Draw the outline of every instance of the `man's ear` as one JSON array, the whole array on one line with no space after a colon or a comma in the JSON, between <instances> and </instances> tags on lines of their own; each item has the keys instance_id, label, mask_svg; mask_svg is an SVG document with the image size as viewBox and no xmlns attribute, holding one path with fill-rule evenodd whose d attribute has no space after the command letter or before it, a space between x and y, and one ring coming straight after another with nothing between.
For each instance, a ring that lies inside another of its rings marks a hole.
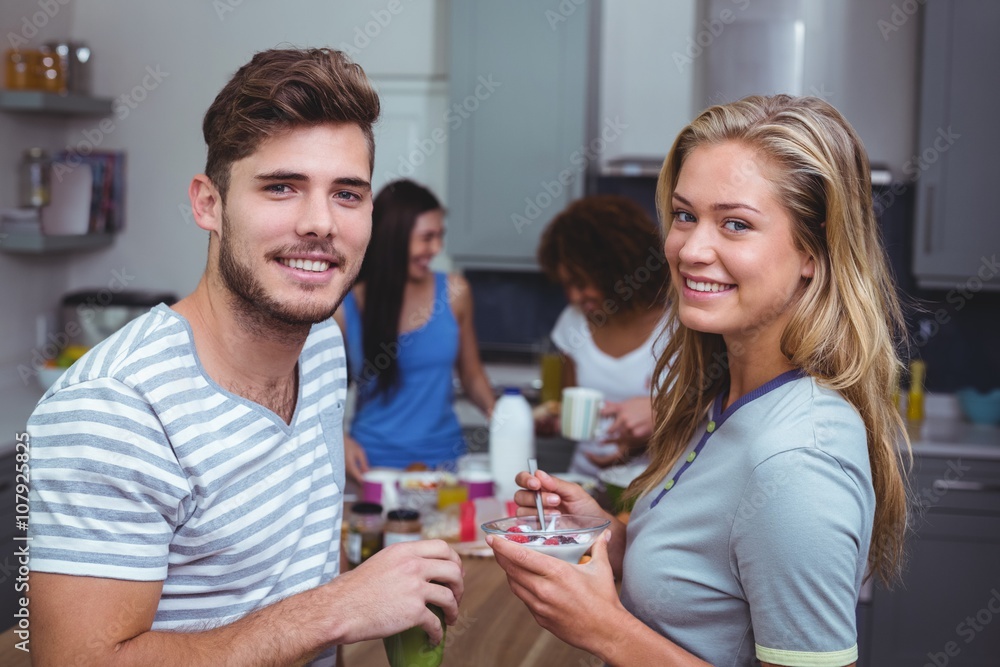
<instances>
[{"instance_id":1,"label":"man's ear","mask_svg":"<svg viewBox=\"0 0 1000 667\"><path fill-rule=\"evenodd\" d=\"M193 178L189 188L189 196L195 221L198 226L207 231L221 233L222 221L222 199L220 194L212 181L205 174L198 174Z\"/></svg>"}]
</instances>

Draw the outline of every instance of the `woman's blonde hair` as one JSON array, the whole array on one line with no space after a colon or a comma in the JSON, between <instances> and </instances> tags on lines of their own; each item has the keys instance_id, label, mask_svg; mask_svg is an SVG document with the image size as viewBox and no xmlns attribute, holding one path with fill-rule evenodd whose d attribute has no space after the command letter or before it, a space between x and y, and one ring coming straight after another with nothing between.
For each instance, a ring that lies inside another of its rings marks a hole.
<instances>
[{"instance_id":1,"label":"woman's blonde hair","mask_svg":"<svg viewBox=\"0 0 1000 667\"><path fill-rule=\"evenodd\" d=\"M792 215L794 243L814 259L815 275L804 286L779 344L788 361L841 395L857 409L865 424L876 503L868 569L888 584L899 577L907 522L906 482L902 471L910 451L903 424L891 396L902 366L895 344L906 336L902 311L884 255L873 209L869 164L862 142L841 114L820 98L780 96L755 96L705 110L679 134L660 173L657 188L657 208L665 234L671 223L671 199L684 161L697 147L735 141L753 150L768 167L777 198ZM728 381L728 354L721 336L694 331L682 325L678 317L676 286L672 284L666 331L675 330L656 366L653 405L657 423L650 442L651 465L628 489L632 499L654 489L681 456L712 401Z\"/></svg>"}]
</instances>

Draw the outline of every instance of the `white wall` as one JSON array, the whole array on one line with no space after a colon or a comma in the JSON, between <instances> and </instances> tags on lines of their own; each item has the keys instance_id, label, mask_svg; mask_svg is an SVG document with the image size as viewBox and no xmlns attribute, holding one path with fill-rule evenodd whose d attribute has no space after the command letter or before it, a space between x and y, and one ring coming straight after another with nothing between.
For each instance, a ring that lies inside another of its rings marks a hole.
<instances>
[{"instance_id":1,"label":"white wall","mask_svg":"<svg viewBox=\"0 0 1000 667\"><path fill-rule=\"evenodd\" d=\"M604 0L602 9L601 35L599 119L619 117L627 127L620 138L610 143L602 156L602 164L617 157L628 156L665 157L679 131L690 122L695 112L693 97L694 68L689 64L676 64L673 53L680 50L692 33L695 20L695 0Z\"/></svg>"},{"instance_id":2,"label":"white wall","mask_svg":"<svg viewBox=\"0 0 1000 667\"><path fill-rule=\"evenodd\" d=\"M58 258L0 254L0 370L0 388L19 383L16 373L17 364L30 364L31 348L36 347L36 317L41 314L53 313L60 295L68 285L68 270ZM0 112L0 208L17 206L18 163L24 148L39 146L53 152L62 148L64 125L61 121ZM0 52L11 46L9 34L30 39L31 46L39 46L49 40L64 38L70 31L72 12L70 7L60 7L51 17L40 10L37 0L5 0L0 6L0 34L3 38ZM0 438L12 436L4 433Z\"/></svg>"}]
</instances>

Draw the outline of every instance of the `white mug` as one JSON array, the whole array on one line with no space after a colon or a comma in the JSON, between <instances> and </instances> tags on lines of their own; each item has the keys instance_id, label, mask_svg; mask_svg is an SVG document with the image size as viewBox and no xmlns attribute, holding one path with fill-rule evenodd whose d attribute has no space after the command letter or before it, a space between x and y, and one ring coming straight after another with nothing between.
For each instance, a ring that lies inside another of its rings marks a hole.
<instances>
[{"instance_id":1,"label":"white mug","mask_svg":"<svg viewBox=\"0 0 1000 667\"><path fill-rule=\"evenodd\" d=\"M602 392L594 389L579 387L569 387L562 390L561 423L561 430L563 437L573 440L592 440L597 436L600 419L600 412L604 404Z\"/></svg>"}]
</instances>

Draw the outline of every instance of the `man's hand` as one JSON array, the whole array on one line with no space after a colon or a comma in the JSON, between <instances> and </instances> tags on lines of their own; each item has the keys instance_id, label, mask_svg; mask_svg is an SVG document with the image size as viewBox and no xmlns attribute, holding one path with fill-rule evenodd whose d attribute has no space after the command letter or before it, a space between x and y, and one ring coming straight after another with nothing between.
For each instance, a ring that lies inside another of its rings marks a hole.
<instances>
[{"instance_id":1,"label":"man's hand","mask_svg":"<svg viewBox=\"0 0 1000 667\"><path fill-rule=\"evenodd\" d=\"M338 606L350 611L339 619L342 623L336 631L338 645L388 636L418 625L426 631L435 645L443 638L439 619L425 605L434 604L444 611L447 624L452 625L458 620L458 607L464 588L462 563L457 553L441 540L423 540L393 544L377 553L355 569L341 575L327 585L335 591L333 598Z\"/></svg>"}]
</instances>

